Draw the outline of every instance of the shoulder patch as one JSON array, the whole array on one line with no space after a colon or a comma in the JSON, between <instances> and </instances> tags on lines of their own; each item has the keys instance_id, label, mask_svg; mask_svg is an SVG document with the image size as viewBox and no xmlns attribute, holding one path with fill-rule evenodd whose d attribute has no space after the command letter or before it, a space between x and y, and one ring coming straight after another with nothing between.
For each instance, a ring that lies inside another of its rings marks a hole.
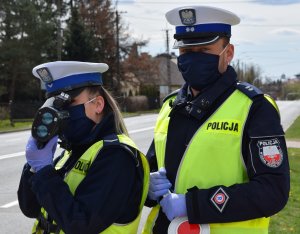
<instances>
[{"instance_id":1,"label":"shoulder patch","mask_svg":"<svg viewBox=\"0 0 300 234\"><path fill-rule=\"evenodd\" d=\"M263 164L271 168L277 168L282 164L283 160L283 154L281 149L279 140L276 138L274 138L275 139L257 141L259 142L257 144L259 151L259 155L261 160Z\"/></svg>"},{"instance_id":2,"label":"shoulder patch","mask_svg":"<svg viewBox=\"0 0 300 234\"><path fill-rule=\"evenodd\" d=\"M178 93L180 89L178 89L174 91L167 95L163 100L163 102L164 102L170 98L178 94Z\"/></svg>"},{"instance_id":3,"label":"shoulder patch","mask_svg":"<svg viewBox=\"0 0 300 234\"><path fill-rule=\"evenodd\" d=\"M249 83L245 82L238 82L236 88L237 86L237 89L244 93L246 95L251 99L252 99L257 96L262 95L263 95L263 92L259 89L253 85Z\"/></svg>"}]
</instances>

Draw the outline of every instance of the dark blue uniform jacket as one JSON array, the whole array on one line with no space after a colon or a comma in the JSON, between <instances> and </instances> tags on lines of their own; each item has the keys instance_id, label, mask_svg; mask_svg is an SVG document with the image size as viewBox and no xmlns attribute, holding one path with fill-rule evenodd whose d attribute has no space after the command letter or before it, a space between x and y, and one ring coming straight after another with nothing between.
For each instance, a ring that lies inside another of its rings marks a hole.
<instances>
[{"instance_id":1,"label":"dark blue uniform jacket","mask_svg":"<svg viewBox=\"0 0 300 234\"><path fill-rule=\"evenodd\" d=\"M37 218L39 214L41 206L45 208L49 215L49 220L53 219L65 232L74 234L79 233L99 233L105 229L113 223L127 223L135 219L138 213L141 198L143 183L143 170L141 166L137 166L137 160L132 152L127 149L120 146L107 147L100 151L97 157L89 169L88 173L85 178L78 186L73 197L67 185L63 180L63 175L72 168L77 160L92 143L87 145L73 146L71 156L63 169L57 171L51 166L47 166L35 174L31 173L28 163L24 167L19 186L18 193L19 204L22 211L27 217L33 218ZM114 120L112 113L103 119L97 129L97 133L93 142L100 140L104 137L115 133Z\"/></svg>"},{"instance_id":2,"label":"dark blue uniform jacket","mask_svg":"<svg viewBox=\"0 0 300 234\"><path fill-rule=\"evenodd\" d=\"M226 187L221 184L208 189L191 188L186 195L187 209L189 222L202 224L211 223L219 223L248 220L260 217L268 217L280 211L287 203L290 185L289 182L289 168L286 144L282 127L280 123L280 117L276 109L264 98L262 92L252 86L237 83L237 76L233 68L229 66L227 70L217 82L212 86L201 92L197 97L193 97L190 93L189 88L185 85L178 91L176 100L169 104L173 107L170 116L170 121L168 131L165 160L165 165L168 179L174 186L177 169L188 144L196 131L233 92L238 89L250 97L253 101L245 127L242 142L242 154L249 179L248 183L240 184L236 184ZM280 152L282 161L281 166L275 167L267 166L260 156L263 148L258 146L259 142L267 142L269 139ZM230 198L221 212L211 200L213 196L221 187ZM154 233L160 234L167 233L169 222L161 210L154 228ZM150 164L151 171L155 171L158 169L154 149L154 142L146 155ZM147 201L147 206L153 206L155 202Z\"/></svg>"}]
</instances>

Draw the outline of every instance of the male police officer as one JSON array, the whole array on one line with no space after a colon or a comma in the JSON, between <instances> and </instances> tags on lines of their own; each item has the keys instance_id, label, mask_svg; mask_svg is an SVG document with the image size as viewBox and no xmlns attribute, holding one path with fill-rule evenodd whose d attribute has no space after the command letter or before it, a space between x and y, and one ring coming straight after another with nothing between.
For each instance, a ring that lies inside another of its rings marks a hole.
<instances>
[{"instance_id":1,"label":"male police officer","mask_svg":"<svg viewBox=\"0 0 300 234\"><path fill-rule=\"evenodd\" d=\"M276 103L272 99L250 84L237 82L237 72L229 65L234 55L234 46L230 44L231 26L239 23L239 17L228 11L213 7L194 6L177 8L167 12L166 17L169 23L176 26L175 43L174 48L179 48L178 67L186 83L179 91L170 95L166 98L159 114L154 133L154 140L147 155L151 166L150 185L148 200L158 204L152 209L143 233L164 233L176 231L186 233L196 227L200 233L223 234L248 233L255 234L268 233L269 217L282 209L287 202L289 191L289 167L285 140ZM185 217L189 221L184 223L181 217Z\"/></svg>"}]
</instances>

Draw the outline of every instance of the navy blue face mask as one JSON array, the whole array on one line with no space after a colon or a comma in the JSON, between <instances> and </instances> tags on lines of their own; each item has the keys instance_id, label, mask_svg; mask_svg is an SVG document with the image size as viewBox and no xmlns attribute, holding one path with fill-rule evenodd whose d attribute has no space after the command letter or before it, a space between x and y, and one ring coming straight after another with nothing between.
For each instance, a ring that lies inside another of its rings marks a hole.
<instances>
[{"instance_id":1,"label":"navy blue face mask","mask_svg":"<svg viewBox=\"0 0 300 234\"><path fill-rule=\"evenodd\" d=\"M215 82L221 75L218 69L219 63L219 55L210 54L206 53L198 52L189 52L181 55L177 58L178 63L178 68L187 84L193 88L199 91Z\"/></svg>"},{"instance_id":2,"label":"navy blue face mask","mask_svg":"<svg viewBox=\"0 0 300 234\"><path fill-rule=\"evenodd\" d=\"M67 140L71 143L81 143L86 138L87 138L95 125L95 122L88 118L85 113L85 106L84 104L80 104L78 105L69 107L68 109L70 116L68 120L65 128L63 132L64 135Z\"/></svg>"}]
</instances>

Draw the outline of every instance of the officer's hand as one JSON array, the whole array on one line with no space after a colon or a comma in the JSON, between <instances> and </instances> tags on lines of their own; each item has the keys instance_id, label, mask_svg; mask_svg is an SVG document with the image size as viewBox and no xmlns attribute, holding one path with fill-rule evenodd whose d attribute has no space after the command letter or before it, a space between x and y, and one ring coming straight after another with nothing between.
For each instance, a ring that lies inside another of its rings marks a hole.
<instances>
[{"instance_id":1,"label":"officer's hand","mask_svg":"<svg viewBox=\"0 0 300 234\"><path fill-rule=\"evenodd\" d=\"M187 212L185 196L186 195L182 194L171 193L163 197L160 203L161 206L163 211L169 220L172 221L174 218L179 217L187 216Z\"/></svg>"},{"instance_id":2,"label":"officer's hand","mask_svg":"<svg viewBox=\"0 0 300 234\"><path fill-rule=\"evenodd\" d=\"M48 165L51 165L53 162L53 158L57 145L58 136L53 137L42 149L38 149L37 144L37 142L31 135L26 146L26 159L28 163L35 172L39 171L39 170Z\"/></svg>"},{"instance_id":3,"label":"officer's hand","mask_svg":"<svg viewBox=\"0 0 300 234\"><path fill-rule=\"evenodd\" d=\"M150 183L148 195L148 198L152 200L159 200L159 198L168 193L170 188L172 186L170 182L167 178L166 176L166 172L165 168L160 168L157 172L151 173L150 174Z\"/></svg>"}]
</instances>

